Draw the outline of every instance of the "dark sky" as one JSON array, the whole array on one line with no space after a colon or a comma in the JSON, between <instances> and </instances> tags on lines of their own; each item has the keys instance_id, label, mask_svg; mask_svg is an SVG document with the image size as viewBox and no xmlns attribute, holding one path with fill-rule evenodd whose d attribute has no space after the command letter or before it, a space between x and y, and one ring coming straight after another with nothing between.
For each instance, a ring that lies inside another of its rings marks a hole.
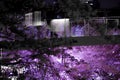
<instances>
[{"instance_id":1,"label":"dark sky","mask_svg":"<svg viewBox=\"0 0 120 80\"><path fill-rule=\"evenodd\" d=\"M120 0L99 0L100 3L100 7L103 8L107 8L107 9L119 7L120 5Z\"/></svg>"}]
</instances>

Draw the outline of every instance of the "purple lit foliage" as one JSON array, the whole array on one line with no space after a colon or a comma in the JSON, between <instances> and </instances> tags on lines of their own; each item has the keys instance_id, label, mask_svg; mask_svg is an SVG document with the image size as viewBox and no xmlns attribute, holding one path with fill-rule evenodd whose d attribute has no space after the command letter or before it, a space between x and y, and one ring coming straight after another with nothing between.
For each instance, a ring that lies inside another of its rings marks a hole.
<instances>
[{"instance_id":1,"label":"purple lit foliage","mask_svg":"<svg viewBox=\"0 0 120 80\"><path fill-rule=\"evenodd\" d=\"M8 56L10 60L9 65L11 65L17 69L19 74L24 74L25 76L25 80L33 79L42 80L56 80L60 79L65 80L75 80L79 79L81 80L86 78L87 80L89 79L93 79L98 80L105 79L110 80L111 77L116 79L120 78L119 76L120 68L120 62L119 58L120 54L120 45L98 45L94 46L82 46L64 47L59 47L52 49L53 53L52 51L53 54L47 54L47 52L45 52L38 50L21 50L9 52L3 52L3 59L8 58ZM19 72L22 71L19 69L23 69L23 72Z\"/></svg>"}]
</instances>

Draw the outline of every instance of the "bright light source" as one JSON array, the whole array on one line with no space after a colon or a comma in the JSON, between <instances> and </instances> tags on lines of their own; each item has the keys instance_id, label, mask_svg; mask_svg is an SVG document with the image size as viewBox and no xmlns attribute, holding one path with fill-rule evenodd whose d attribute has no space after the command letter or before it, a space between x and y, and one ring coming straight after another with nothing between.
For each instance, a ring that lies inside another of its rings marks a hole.
<instances>
[{"instance_id":1,"label":"bright light source","mask_svg":"<svg viewBox=\"0 0 120 80\"><path fill-rule=\"evenodd\" d=\"M88 1L84 2L87 3L88 3Z\"/></svg>"},{"instance_id":2,"label":"bright light source","mask_svg":"<svg viewBox=\"0 0 120 80\"><path fill-rule=\"evenodd\" d=\"M90 3L91 7L93 4L94 3Z\"/></svg>"},{"instance_id":3,"label":"bright light source","mask_svg":"<svg viewBox=\"0 0 120 80\"><path fill-rule=\"evenodd\" d=\"M45 25L45 22L41 21L36 21L38 22L34 22L34 26L41 26Z\"/></svg>"}]
</instances>

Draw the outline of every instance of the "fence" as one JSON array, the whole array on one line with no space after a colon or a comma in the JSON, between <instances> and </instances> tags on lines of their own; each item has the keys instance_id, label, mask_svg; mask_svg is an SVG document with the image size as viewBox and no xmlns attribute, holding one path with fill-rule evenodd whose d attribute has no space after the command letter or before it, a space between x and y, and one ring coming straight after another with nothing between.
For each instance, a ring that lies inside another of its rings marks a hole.
<instances>
[{"instance_id":1,"label":"fence","mask_svg":"<svg viewBox=\"0 0 120 80\"><path fill-rule=\"evenodd\" d=\"M64 37L77 37L92 36L98 36L113 35L120 35L120 29L119 18L114 18L98 17L92 17L94 18L86 19L82 19L76 22L72 21L69 21L71 20L65 18L63 19L55 19L51 20L51 26L50 24L48 28L48 25L38 26L37 25L36 37L39 38L52 38L50 37L54 38L53 37L59 38ZM31 32L35 33L34 31Z\"/></svg>"}]
</instances>

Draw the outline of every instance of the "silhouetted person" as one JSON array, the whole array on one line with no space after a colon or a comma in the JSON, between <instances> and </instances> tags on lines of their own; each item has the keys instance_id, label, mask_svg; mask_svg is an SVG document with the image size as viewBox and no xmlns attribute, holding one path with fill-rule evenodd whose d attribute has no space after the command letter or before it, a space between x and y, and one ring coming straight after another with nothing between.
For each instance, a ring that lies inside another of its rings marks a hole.
<instances>
[{"instance_id":1,"label":"silhouetted person","mask_svg":"<svg viewBox=\"0 0 120 80\"><path fill-rule=\"evenodd\" d=\"M51 38L58 38L58 34L54 33L56 32L51 32Z\"/></svg>"}]
</instances>

